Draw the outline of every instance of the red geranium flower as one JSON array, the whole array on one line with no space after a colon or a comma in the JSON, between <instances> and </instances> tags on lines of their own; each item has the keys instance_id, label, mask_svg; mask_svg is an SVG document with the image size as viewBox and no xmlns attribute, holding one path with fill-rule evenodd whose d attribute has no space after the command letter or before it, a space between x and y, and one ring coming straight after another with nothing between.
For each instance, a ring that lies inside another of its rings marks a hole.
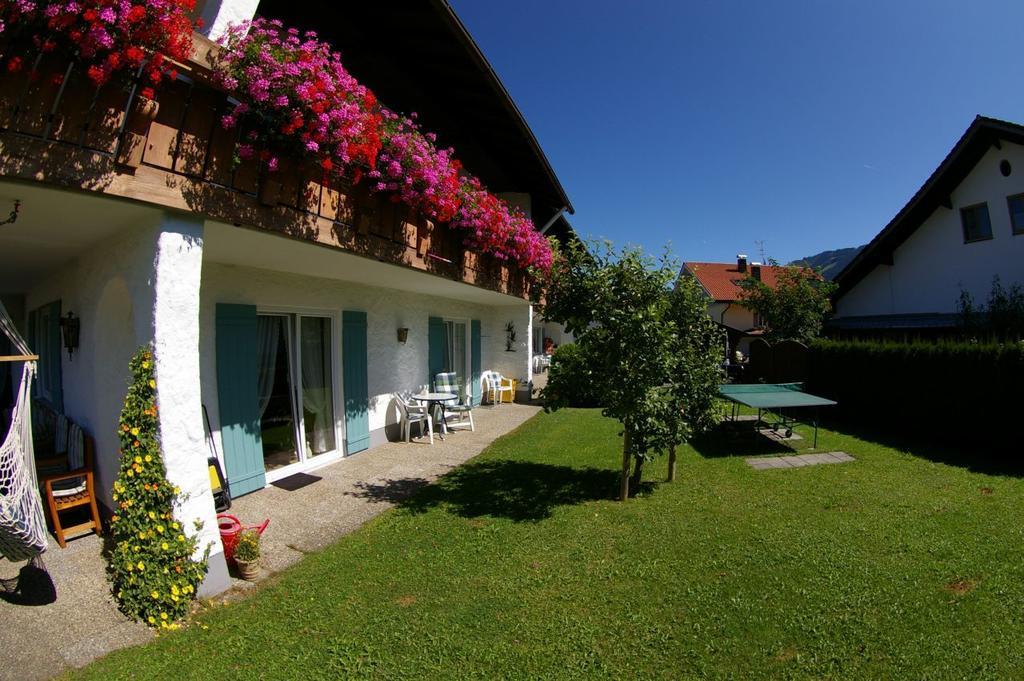
<instances>
[{"instance_id":1,"label":"red geranium flower","mask_svg":"<svg viewBox=\"0 0 1024 681\"><path fill-rule=\"evenodd\" d=\"M140 5L134 5L128 13L127 16L127 20L131 23L137 23L143 20L146 15L146 11L144 7Z\"/></svg>"}]
</instances>

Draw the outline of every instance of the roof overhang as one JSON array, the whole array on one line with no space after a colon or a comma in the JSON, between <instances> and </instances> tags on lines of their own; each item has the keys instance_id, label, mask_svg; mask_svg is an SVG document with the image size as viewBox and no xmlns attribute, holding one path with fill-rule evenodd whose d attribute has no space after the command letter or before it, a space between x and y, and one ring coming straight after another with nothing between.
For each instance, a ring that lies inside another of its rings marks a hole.
<instances>
[{"instance_id":1,"label":"roof overhang","mask_svg":"<svg viewBox=\"0 0 1024 681\"><path fill-rule=\"evenodd\" d=\"M838 288L834 299L839 299L878 265L892 265L894 251L926 220L942 205L952 210L951 195L991 147L999 144L1001 140L1024 145L1024 126L991 118L978 116L938 167L904 207L835 278Z\"/></svg>"}]
</instances>

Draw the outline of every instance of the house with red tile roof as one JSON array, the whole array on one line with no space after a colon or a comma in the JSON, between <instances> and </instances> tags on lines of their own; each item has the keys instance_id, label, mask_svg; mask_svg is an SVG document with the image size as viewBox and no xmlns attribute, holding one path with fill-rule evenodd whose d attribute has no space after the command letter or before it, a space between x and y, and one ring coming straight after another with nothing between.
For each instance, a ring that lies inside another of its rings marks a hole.
<instances>
[{"instance_id":1,"label":"house with red tile roof","mask_svg":"<svg viewBox=\"0 0 1024 681\"><path fill-rule=\"evenodd\" d=\"M742 304L740 282L748 277L760 280L770 287L775 287L778 274L784 267L750 262L745 254L739 254L734 263L685 262L679 275L693 277L701 287L708 300L708 312L712 319L727 329L729 345L727 356L737 349L747 355L750 341L763 333L762 322L753 311Z\"/></svg>"}]
</instances>

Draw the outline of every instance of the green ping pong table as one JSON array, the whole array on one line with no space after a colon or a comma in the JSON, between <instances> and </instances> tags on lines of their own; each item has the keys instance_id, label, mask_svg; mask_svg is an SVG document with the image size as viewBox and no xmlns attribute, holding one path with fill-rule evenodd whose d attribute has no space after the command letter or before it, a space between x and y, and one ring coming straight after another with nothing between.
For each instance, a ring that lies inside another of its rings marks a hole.
<instances>
[{"instance_id":1,"label":"green ping pong table","mask_svg":"<svg viewBox=\"0 0 1024 681\"><path fill-rule=\"evenodd\" d=\"M802 408L814 408L814 442L813 447L817 448L817 433L818 429L817 408L821 406L833 406L838 404L833 400L803 392L801 383L784 383L780 384L723 384L718 387L720 396L731 402L732 410L731 419L736 422L740 405L758 409L758 415L754 428L768 427L777 432L783 428L786 437L792 436L792 425L798 421L784 410ZM765 419L765 415L774 415L775 420L770 422Z\"/></svg>"}]
</instances>

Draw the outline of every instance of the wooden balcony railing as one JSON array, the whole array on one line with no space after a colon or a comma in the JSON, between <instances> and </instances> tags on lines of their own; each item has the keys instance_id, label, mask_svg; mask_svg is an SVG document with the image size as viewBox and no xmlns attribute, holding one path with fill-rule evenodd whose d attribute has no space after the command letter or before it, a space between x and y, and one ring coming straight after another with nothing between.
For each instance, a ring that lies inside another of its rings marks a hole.
<instances>
[{"instance_id":1,"label":"wooden balcony railing","mask_svg":"<svg viewBox=\"0 0 1024 681\"><path fill-rule=\"evenodd\" d=\"M238 226L260 229L413 268L518 297L529 297L530 282L518 268L463 248L458 231L432 221L381 194L372 194L360 186L326 180L318 164L287 160L277 173L261 175L258 160L240 161L235 158L236 140L245 130L224 130L218 121L232 106L226 94L213 85L201 55L181 67L177 80L160 86L156 104L140 96L137 81L128 74L97 89L79 66L55 54L43 54L25 49L22 71L0 73L0 176L37 181L65 187L105 193L195 213ZM216 48L197 37L196 52Z\"/></svg>"}]
</instances>

